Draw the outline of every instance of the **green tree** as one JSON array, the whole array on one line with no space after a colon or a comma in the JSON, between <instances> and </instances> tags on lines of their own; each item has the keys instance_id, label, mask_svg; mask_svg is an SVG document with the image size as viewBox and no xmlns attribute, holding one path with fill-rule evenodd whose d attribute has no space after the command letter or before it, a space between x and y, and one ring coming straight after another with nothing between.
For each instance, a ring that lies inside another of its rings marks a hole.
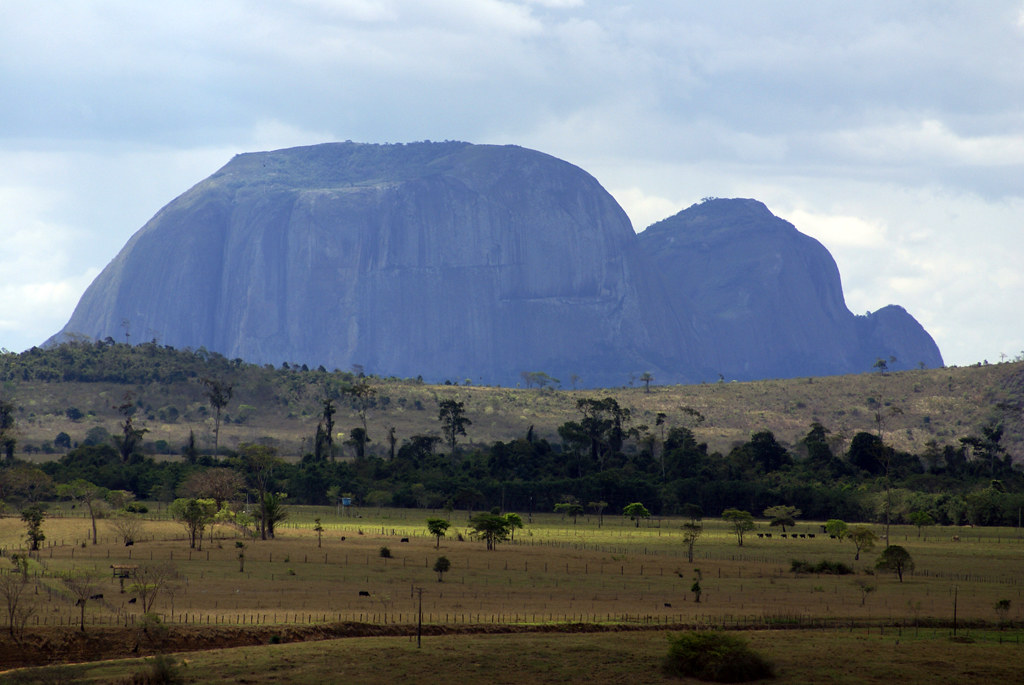
<instances>
[{"instance_id":1,"label":"green tree","mask_svg":"<svg viewBox=\"0 0 1024 685\"><path fill-rule=\"evenodd\" d=\"M844 521L837 519L830 519L826 521L825 526L826 533L834 537L839 540L843 540L847 536L849 527Z\"/></svg>"},{"instance_id":2,"label":"green tree","mask_svg":"<svg viewBox=\"0 0 1024 685\"><path fill-rule=\"evenodd\" d=\"M1007 599L1001 599L995 603L994 608L999 618L1000 627L1002 628L1005 624L1011 607L1011 600Z\"/></svg>"},{"instance_id":3,"label":"green tree","mask_svg":"<svg viewBox=\"0 0 1024 685\"><path fill-rule=\"evenodd\" d=\"M494 550L498 542L508 539L511 529L510 523L506 517L494 511L490 513L481 513L474 516L470 519L469 524L474 536L485 540L487 550Z\"/></svg>"},{"instance_id":4,"label":"green tree","mask_svg":"<svg viewBox=\"0 0 1024 685\"><path fill-rule=\"evenodd\" d=\"M921 537L922 528L926 526L930 526L935 524L935 520L929 512L921 510L910 513L909 520L911 524L917 527L918 531L918 538Z\"/></svg>"},{"instance_id":5,"label":"green tree","mask_svg":"<svg viewBox=\"0 0 1024 685\"><path fill-rule=\"evenodd\" d=\"M514 541L515 530L524 528L524 523L522 518L518 513L510 512L505 514L506 521L508 522L509 526L510 539Z\"/></svg>"},{"instance_id":6,"label":"green tree","mask_svg":"<svg viewBox=\"0 0 1024 685\"><path fill-rule=\"evenodd\" d=\"M696 523L702 520L703 514L703 510L701 506L697 504L688 502L683 504L681 508L681 514L685 517L689 519L691 523Z\"/></svg>"},{"instance_id":7,"label":"green tree","mask_svg":"<svg viewBox=\"0 0 1024 685\"><path fill-rule=\"evenodd\" d=\"M754 529L755 525L753 517L751 513L746 511L730 508L723 511L722 518L733 527L733 531L737 538L738 546L743 546L743 541L745 533Z\"/></svg>"},{"instance_id":8,"label":"green tree","mask_svg":"<svg viewBox=\"0 0 1024 685\"><path fill-rule=\"evenodd\" d=\"M451 567L451 562L447 557L443 556L437 558L432 570L438 574L438 582L443 582L443 574L449 571Z\"/></svg>"},{"instance_id":9,"label":"green tree","mask_svg":"<svg viewBox=\"0 0 1024 685\"><path fill-rule=\"evenodd\" d=\"M441 423L443 435L450 449L450 456L454 460L456 449L456 442L459 435L466 436L466 426L473 424L464 414L464 403L451 399L440 401L438 418Z\"/></svg>"},{"instance_id":10,"label":"green tree","mask_svg":"<svg viewBox=\"0 0 1024 685\"><path fill-rule=\"evenodd\" d=\"M431 518L427 520L427 526L430 534L436 538L436 549L439 549L440 539L446 535L446 532L450 525L449 521L439 518Z\"/></svg>"},{"instance_id":11,"label":"green tree","mask_svg":"<svg viewBox=\"0 0 1024 685\"><path fill-rule=\"evenodd\" d=\"M241 463L252 486L256 492L256 500L261 509L258 518L261 539L265 541L268 537L266 523L269 519L268 512L264 509L268 501L267 496L274 481L274 475L276 468L281 464L274 448L264 445L247 443L240 446Z\"/></svg>"},{"instance_id":12,"label":"green tree","mask_svg":"<svg viewBox=\"0 0 1024 685\"><path fill-rule=\"evenodd\" d=\"M211 407L214 411L215 425L214 438L215 436L214 454L217 454L219 447L219 432L223 409L226 408L232 397L233 391L232 385L218 379L208 377L200 380L205 387L208 400Z\"/></svg>"},{"instance_id":13,"label":"green tree","mask_svg":"<svg viewBox=\"0 0 1024 685\"><path fill-rule=\"evenodd\" d=\"M190 548L201 550L203 533L208 525L212 523L217 512L216 502L211 499L187 498L179 498L172 503L169 509L171 516L185 527L189 537Z\"/></svg>"},{"instance_id":14,"label":"green tree","mask_svg":"<svg viewBox=\"0 0 1024 685\"><path fill-rule=\"evenodd\" d=\"M870 527L865 525L857 525L850 527L847 537L854 545L856 550L855 557L855 561L859 560L860 553L869 551L873 549L879 538Z\"/></svg>"},{"instance_id":15,"label":"green tree","mask_svg":"<svg viewBox=\"0 0 1024 685\"><path fill-rule=\"evenodd\" d=\"M584 507L577 502L571 501L566 501L555 504L553 512L562 514L564 516L571 516L575 527L577 521L577 517L584 512Z\"/></svg>"},{"instance_id":16,"label":"green tree","mask_svg":"<svg viewBox=\"0 0 1024 685\"><path fill-rule=\"evenodd\" d=\"M654 376L649 372L645 372L640 376L639 380L645 384L645 393L650 394L650 383L654 381Z\"/></svg>"},{"instance_id":17,"label":"green tree","mask_svg":"<svg viewBox=\"0 0 1024 685\"><path fill-rule=\"evenodd\" d=\"M317 533L318 543L318 548L322 548L322 536L324 528L319 517L314 519L315 524L313 530Z\"/></svg>"},{"instance_id":18,"label":"green tree","mask_svg":"<svg viewBox=\"0 0 1024 685\"><path fill-rule=\"evenodd\" d=\"M371 405L375 400L377 390L371 386L369 380L360 374L359 378L343 391L346 395L350 397L352 405L356 410L361 422L364 433L368 434L367 417L367 413Z\"/></svg>"},{"instance_id":19,"label":"green tree","mask_svg":"<svg viewBox=\"0 0 1024 685\"><path fill-rule=\"evenodd\" d=\"M356 459L360 461L364 459L366 446L371 440L364 429L360 427L353 427L349 433L349 437L345 442L345 444L354 448Z\"/></svg>"},{"instance_id":20,"label":"green tree","mask_svg":"<svg viewBox=\"0 0 1024 685\"><path fill-rule=\"evenodd\" d=\"M116 408L123 418L120 424L122 434L111 436L115 446L120 454L122 462L127 463L141 446L143 437L148 429L135 427L133 421L135 406L131 401L132 393L126 393L123 404Z\"/></svg>"},{"instance_id":21,"label":"green tree","mask_svg":"<svg viewBox=\"0 0 1024 685\"><path fill-rule=\"evenodd\" d=\"M902 582L904 571L914 571L914 562L910 554L904 547L897 545L891 545L885 548L877 560L875 565L877 569L884 570L889 570L896 573L900 582Z\"/></svg>"},{"instance_id":22,"label":"green tree","mask_svg":"<svg viewBox=\"0 0 1024 685\"><path fill-rule=\"evenodd\" d=\"M97 527L96 520L99 513L101 504L109 494L109 490L94 484L84 479L76 479L68 483L57 486L57 493L59 497L73 500L85 506L87 509L91 519L92 541L93 545L97 545Z\"/></svg>"},{"instance_id":23,"label":"green tree","mask_svg":"<svg viewBox=\"0 0 1024 685\"><path fill-rule=\"evenodd\" d=\"M319 461L326 457L333 461L334 457L333 439L334 431L334 422L333 417L337 410L334 405L333 399L329 398L322 401L322 422L317 425L317 438L314 448L315 457Z\"/></svg>"},{"instance_id":24,"label":"green tree","mask_svg":"<svg viewBox=\"0 0 1024 685\"><path fill-rule=\"evenodd\" d=\"M41 504L36 503L28 506L21 511L21 517L27 528L26 537L29 544L30 551L38 551L40 548L40 543L45 540L45 536L42 530L42 524L45 518L45 512Z\"/></svg>"},{"instance_id":25,"label":"green tree","mask_svg":"<svg viewBox=\"0 0 1024 685\"><path fill-rule=\"evenodd\" d=\"M264 496L262 509L263 521L263 527L266 532L267 538L271 539L275 539L275 528L277 524L286 520L288 516L288 512L283 503L287 495L282 492L267 492Z\"/></svg>"},{"instance_id":26,"label":"green tree","mask_svg":"<svg viewBox=\"0 0 1024 685\"><path fill-rule=\"evenodd\" d=\"M640 520L650 518L651 514L643 504L639 502L635 502L626 505L623 509L623 517L629 518L635 522L635 527L639 527Z\"/></svg>"},{"instance_id":27,"label":"green tree","mask_svg":"<svg viewBox=\"0 0 1024 685\"><path fill-rule=\"evenodd\" d=\"M685 546L686 544L688 562L693 564L694 548L703 532L703 527L701 523L694 521L688 521L681 526L683 531L682 538Z\"/></svg>"},{"instance_id":28,"label":"green tree","mask_svg":"<svg viewBox=\"0 0 1024 685\"><path fill-rule=\"evenodd\" d=\"M2 453L7 464L13 463L14 457L14 451L16 444L14 433L15 422L14 417L14 406L11 402L4 400L0 400L0 453Z\"/></svg>"},{"instance_id":29,"label":"green tree","mask_svg":"<svg viewBox=\"0 0 1024 685\"><path fill-rule=\"evenodd\" d=\"M778 506L768 507L763 511L763 515L770 520L769 526L780 526L785 534L787 525L791 527L795 525L795 519L802 514L801 510L795 507L783 505L776 505Z\"/></svg>"}]
</instances>

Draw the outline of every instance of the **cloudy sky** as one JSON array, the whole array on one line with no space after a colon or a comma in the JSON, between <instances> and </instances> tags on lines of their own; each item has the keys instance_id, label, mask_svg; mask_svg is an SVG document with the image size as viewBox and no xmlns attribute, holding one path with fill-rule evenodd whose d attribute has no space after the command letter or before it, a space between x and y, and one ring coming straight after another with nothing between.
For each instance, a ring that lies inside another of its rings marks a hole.
<instances>
[{"instance_id":1,"label":"cloudy sky","mask_svg":"<svg viewBox=\"0 0 1024 685\"><path fill-rule=\"evenodd\" d=\"M0 348L19 351L40 343L63 326L85 288L137 229L170 200L226 163L235 153L330 141L397 142L456 139L480 143L514 143L552 154L588 170L619 200L639 230L708 196L756 198L831 250L842 273L848 306L855 314L900 303L932 333L948 364L966 364L1024 353L1024 37L1024 0L976 2L661 2L601 0L214 0L144 3L134 0L35 2L0 0Z\"/></svg>"}]
</instances>

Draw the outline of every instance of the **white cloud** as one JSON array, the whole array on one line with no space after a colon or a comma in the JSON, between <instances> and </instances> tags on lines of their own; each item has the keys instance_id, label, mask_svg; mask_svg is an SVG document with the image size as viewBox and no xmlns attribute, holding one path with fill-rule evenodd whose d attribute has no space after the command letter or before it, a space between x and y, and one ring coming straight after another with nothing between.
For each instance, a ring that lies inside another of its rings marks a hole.
<instances>
[{"instance_id":1,"label":"white cloud","mask_svg":"<svg viewBox=\"0 0 1024 685\"><path fill-rule=\"evenodd\" d=\"M630 187L632 188L613 189L609 191L624 210L629 217L635 231L639 232L656 222L673 215L682 209L678 202L662 197L646 194L640 187Z\"/></svg>"},{"instance_id":2,"label":"white cloud","mask_svg":"<svg viewBox=\"0 0 1024 685\"><path fill-rule=\"evenodd\" d=\"M854 216L843 216L812 213L802 209L787 211L777 208L773 213L793 223L800 231L817 239L825 245L867 248L882 248L886 243L886 233L885 226L878 222L873 222Z\"/></svg>"}]
</instances>

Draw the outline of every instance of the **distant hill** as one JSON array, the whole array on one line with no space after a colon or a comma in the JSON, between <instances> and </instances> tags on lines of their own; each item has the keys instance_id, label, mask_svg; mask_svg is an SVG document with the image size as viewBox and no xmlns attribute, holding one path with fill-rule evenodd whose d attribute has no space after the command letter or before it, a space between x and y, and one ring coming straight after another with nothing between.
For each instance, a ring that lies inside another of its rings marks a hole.
<instances>
[{"instance_id":1,"label":"distant hill","mask_svg":"<svg viewBox=\"0 0 1024 685\"><path fill-rule=\"evenodd\" d=\"M165 207L134 236L88 288L66 326L49 343L76 338L156 341L179 348L202 348L255 363L295 362L346 370L355 365L377 375L512 385L526 372L543 372L568 387L616 387L649 372L662 382L677 383L863 372L881 357L894 369L942 366L941 354L928 334L900 307L889 307L862 318L846 310L835 262L824 248L752 200L716 200L699 204L636 235L616 201L587 172L550 156L523 148L450 142L400 145L331 144L241 155Z\"/></svg>"},{"instance_id":2,"label":"distant hill","mask_svg":"<svg viewBox=\"0 0 1024 685\"><path fill-rule=\"evenodd\" d=\"M475 445L518 439L529 433L560 444L559 425L579 418L578 399L611 397L632 411L633 421L657 432L657 413L665 414L664 426L691 425L699 439L723 454L758 430L771 430L784 445L796 446L815 421L823 425L837 442L836 452L845 451L856 432L884 430L885 442L901 450L924 455L931 444L959 447L959 438L980 434L986 424L1004 426L1003 444L1017 460L1024 458L1024 362L839 376L673 386L658 384L580 391L426 384L411 380L367 378L375 390L367 414L371 453L385 454L387 427L393 427L399 444L417 435L440 435L438 404L449 398L465 403L467 417L473 421L464 442ZM134 346L81 343L0 355L0 400L12 403L19 451L31 445L38 451L62 432L79 444L95 429L117 432L120 404L135 403L137 424L147 429L150 448L179 454L191 431L202 448L212 448L214 420L201 378L215 378L234 389L220 437L220 445L236 449L240 443L266 439L273 441L284 456L296 457L310 450L325 397L341 398L335 426L344 433L361 424L356 406L344 399L344 389L356 381L354 374L296 367L271 368L232 361L205 350L176 350L147 343ZM697 426L685 408L696 410L706 419Z\"/></svg>"}]
</instances>

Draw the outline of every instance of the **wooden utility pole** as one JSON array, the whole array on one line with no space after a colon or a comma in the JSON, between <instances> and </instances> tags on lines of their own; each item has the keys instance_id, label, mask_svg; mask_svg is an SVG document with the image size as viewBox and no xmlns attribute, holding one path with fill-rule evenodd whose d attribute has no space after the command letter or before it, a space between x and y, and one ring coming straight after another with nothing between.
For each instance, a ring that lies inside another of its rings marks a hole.
<instances>
[{"instance_id":1,"label":"wooden utility pole","mask_svg":"<svg viewBox=\"0 0 1024 685\"><path fill-rule=\"evenodd\" d=\"M423 587L416 588L418 596L418 614L417 637L417 649L421 648L422 622L422 605Z\"/></svg>"}]
</instances>

